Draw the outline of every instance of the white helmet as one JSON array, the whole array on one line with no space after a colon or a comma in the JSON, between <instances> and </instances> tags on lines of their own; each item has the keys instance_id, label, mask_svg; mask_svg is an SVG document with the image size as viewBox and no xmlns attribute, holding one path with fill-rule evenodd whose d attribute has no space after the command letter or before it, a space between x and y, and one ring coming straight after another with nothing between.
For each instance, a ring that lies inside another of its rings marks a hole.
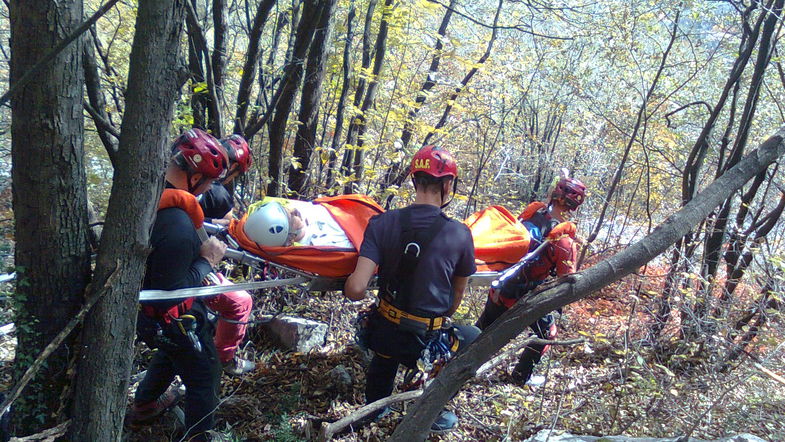
<instances>
[{"instance_id":1,"label":"white helmet","mask_svg":"<svg viewBox=\"0 0 785 442\"><path fill-rule=\"evenodd\" d=\"M253 212L248 216L243 227L245 234L252 240L261 246L276 247L282 246L286 243L289 232L289 219L287 211L280 203L272 201L263 205Z\"/></svg>"}]
</instances>

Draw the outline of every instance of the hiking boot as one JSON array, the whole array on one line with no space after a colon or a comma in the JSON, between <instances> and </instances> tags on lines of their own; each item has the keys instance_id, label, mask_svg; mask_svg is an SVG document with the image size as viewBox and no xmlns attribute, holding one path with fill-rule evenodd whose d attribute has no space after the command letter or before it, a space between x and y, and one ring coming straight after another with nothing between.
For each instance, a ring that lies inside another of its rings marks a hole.
<instances>
[{"instance_id":1,"label":"hiking boot","mask_svg":"<svg viewBox=\"0 0 785 442\"><path fill-rule=\"evenodd\" d=\"M453 413L444 409L436 420L431 426L430 432L436 434L440 434L448 432L453 430L457 428L458 424L458 417Z\"/></svg>"},{"instance_id":2,"label":"hiking boot","mask_svg":"<svg viewBox=\"0 0 785 442\"><path fill-rule=\"evenodd\" d=\"M515 384L521 386L521 387L527 384L532 375L532 368L521 370L517 370L517 366L510 374L510 381Z\"/></svg>"},{"instance_id":3,"label":"hiking boot","mask_svg":"<svg viewBox=\"0 0 785 442\"><path fill-rule=\"evenodd\" d=\"M132 425L144 424L149 422L175 406L182 400L185 395L185 390L179 385L172 385L154 401L143 404L134 404L128 414L127 418L128 422Z\"/></svg>"},{"instance_id":4,"label":"hiking boot","mask_svg":"<svg viewBox=\"0 0 785 442\"><path fill-rule=\"evenodd\" d=\"M233 376L240 376L247 373L252 372L255 368L255 363L241 358L236 355L229 361L223 363L223 371L227 374Z\"/></svg>"}]
</instances>

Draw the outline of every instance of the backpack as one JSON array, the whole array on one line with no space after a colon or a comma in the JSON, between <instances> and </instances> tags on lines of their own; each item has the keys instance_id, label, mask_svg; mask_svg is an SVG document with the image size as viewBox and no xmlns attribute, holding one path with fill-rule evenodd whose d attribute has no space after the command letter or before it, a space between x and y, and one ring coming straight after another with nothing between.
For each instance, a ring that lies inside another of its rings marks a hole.
<instances>
[{"instance_id":1,"label":"backpack","mask_svg":"<svg viewBox=\"0 0 785 442\"><path fill-rule=\"evenodd\" d=\"M531 239L529 246L529 252L534 251L543 241L558 223L549 213L546 205L541 202L534 202L529 204L521 214L518 219L529 232ZM539 260L539 256L538 258L533 261Z\"/></svg>"}]
</instances>

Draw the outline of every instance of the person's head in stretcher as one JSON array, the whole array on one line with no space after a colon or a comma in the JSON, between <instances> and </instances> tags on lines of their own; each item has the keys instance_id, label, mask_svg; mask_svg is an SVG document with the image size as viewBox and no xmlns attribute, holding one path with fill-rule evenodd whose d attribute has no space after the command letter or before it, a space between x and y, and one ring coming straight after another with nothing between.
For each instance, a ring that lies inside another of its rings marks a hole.
<instances>
[{"instance_id":1,"label":"person's head in stretcher","mask_svg":"<svg viewBox=\"0 0 785 442\"><path fill-rule=\"evenodd\" d=\"M261 201L251 205L243 229L247 237L263 247L316 246L347 248L354 247L341 227L323 206L306 201L290 200L270 197L266 197Z\"/></svg>"}]
</instances>

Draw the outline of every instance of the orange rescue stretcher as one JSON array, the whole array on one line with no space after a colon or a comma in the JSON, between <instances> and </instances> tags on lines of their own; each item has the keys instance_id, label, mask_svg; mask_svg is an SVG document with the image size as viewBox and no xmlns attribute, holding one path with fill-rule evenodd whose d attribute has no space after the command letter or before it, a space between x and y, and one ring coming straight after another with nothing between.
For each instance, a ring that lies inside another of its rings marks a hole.
<instances>
[{"instance_id":1,"label":"orange rescue stretcher","mask_svg":"<svg viewBox=\"0 0 785 442\"><path fill-rule=\"evenodd\" d=\"M370 219L385 210L369 197L364 195L342 195L315 199L312 203L322 205L343 229L354 247L348 248L317 246L263 247L248 238L243 229L246 218L232 221L228 228L227 240L232 248L228 252L226 257L236 262L258 268L272 267L306 278L308 291L325 291L342 289L345 278L354 270L365 230ZM499 276L499 272L517 263L528 251L530 239L528 232L506 208L499 206L490 206L473 214L464 221L473 233L477 271L470 279L469 284L476 286L487 286Z\"/></svg>"}]
</instances>

